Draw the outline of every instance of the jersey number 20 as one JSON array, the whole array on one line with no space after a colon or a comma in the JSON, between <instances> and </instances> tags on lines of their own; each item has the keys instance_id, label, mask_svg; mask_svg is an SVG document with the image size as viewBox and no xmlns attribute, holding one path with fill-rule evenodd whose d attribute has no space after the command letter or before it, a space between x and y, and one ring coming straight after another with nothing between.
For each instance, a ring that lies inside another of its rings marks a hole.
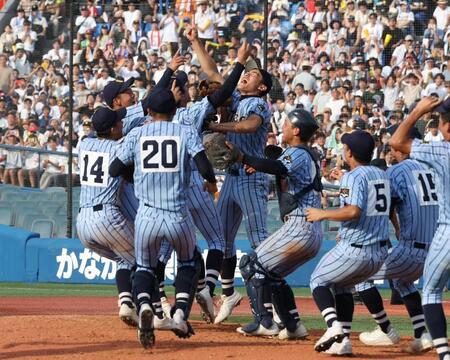
<instances>
[{"instance_id":1,"label":"jersey number 20","mask_svg":"<svg viewBox=\"0 0 450 360\"><path fill-rule=\"evenodd\" d=\"M179 148L180 138L175 136L148 136L140 138L141 150L141 168L142 172L175 172L179 170Z\"/></svg>"},{"instance_id":2,"label":"jersey number 20","mask_svg":"<svg viewBox=\"0 0 450 360\"><path fill-rule=\"evenodd\" d=\"M80 181L82 185L94 186L101 187L107 187L108 177L109 153L104 153L85 151L80 154Z\"/></svg>"}]
</instances>

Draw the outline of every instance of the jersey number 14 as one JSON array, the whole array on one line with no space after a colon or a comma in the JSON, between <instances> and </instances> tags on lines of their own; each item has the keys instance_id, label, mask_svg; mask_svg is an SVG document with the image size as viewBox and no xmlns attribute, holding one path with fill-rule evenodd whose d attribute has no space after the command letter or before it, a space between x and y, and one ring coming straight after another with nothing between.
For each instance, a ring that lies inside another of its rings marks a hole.
<instances>
[{"instance_id":1,"label":"jersey number 14","mask_svg":"<svg viewBox=\"0 0 450 360\"><path fill-rule=\"evenodd\" d=\"M83 151L80 155L80 181L82 185L94 186L99 187L106 187L108 182L109 153L104 153L88 151Z\"/></svg>"}]
</instances>

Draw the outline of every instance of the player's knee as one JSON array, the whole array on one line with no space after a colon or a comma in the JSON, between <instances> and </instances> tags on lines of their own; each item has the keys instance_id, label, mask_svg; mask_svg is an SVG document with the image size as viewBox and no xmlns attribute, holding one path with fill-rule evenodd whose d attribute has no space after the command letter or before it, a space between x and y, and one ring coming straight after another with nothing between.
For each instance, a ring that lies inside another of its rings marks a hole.
<instances>
[{"instance_id":1,"label":"player's knee","mask_svg":"<svg viewBox=\"0 0 450 360\"><path fill-rule=\"evenodd\" d=\"M252 252L243 256L242 256L239 263L239 267L241 274L245 281L251 280L255 275L259 274L259 277L264 277L266 274L266 272L259 262L257 254L254 252Z\"/></svg>"}]
</instances>

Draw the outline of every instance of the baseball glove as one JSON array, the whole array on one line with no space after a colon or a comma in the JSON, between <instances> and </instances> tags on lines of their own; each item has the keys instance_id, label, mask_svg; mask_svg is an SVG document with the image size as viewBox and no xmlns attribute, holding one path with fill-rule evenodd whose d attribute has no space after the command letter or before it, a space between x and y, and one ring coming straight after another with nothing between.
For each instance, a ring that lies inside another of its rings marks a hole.
<instances>
[{"instance_id":1,"label":"baseball glove","mask_svg":"<svg viewBox=\"0 0 450 360\"><path fill-rule=\"evenodd\" d=\"M240 153L238 149L235 147L231 150L226 144L226 138L224 134L220 133L212 133L210 134L206 134L203 139L203 143L208 160L209 160L214 168L220 170L226 170L233 164L237 161Z\"/></svg>"}]
</instances>

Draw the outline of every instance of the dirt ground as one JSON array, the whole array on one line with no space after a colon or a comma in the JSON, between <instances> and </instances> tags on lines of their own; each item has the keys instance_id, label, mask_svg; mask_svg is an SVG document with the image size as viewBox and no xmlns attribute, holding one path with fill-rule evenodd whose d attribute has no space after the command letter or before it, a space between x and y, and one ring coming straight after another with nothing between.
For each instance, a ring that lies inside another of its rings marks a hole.
<instances>
[{"instance_id":1,"label":"dirt ground","mask_svg":"<svg viewBox=\"0 0 450 360\"><path fill-rule=\"evenodd\" d=\"M314 353L313 344L322 334L324 330L310 330L310 336L305 341L282 341L275 339L266 339L245 337L235 332L236 324L227 324L215 326L193 321L193 326L197 334L188 340L180 340L170 332L157 332L155 348L145 351L137 341L136 330L127 327L118 320L116 302L114 298L106 297L79 297L73 298L63 297L49 298L45 297L27 298L6 297L0 299L0 360L7 359L127 359L201 360L206 359L274 359L278 360L303 359L327 359L330 355ZM360 359L437 359L435 352L429 352L418 357L403 353L402 349L410 339L405 338L397 347L369 348L360 344L355 333L352 338L354 357ZM311 298L298 299L298 304L303 314L318 315ZM249 314L248 303L244 302L236 309L235 314ZM405 314L403 307L387 307L388 314ZM367 314L363 306L356 306L356 314ZM193 312L199 311L195 307Z\"/></svg>"}]
</instances>

